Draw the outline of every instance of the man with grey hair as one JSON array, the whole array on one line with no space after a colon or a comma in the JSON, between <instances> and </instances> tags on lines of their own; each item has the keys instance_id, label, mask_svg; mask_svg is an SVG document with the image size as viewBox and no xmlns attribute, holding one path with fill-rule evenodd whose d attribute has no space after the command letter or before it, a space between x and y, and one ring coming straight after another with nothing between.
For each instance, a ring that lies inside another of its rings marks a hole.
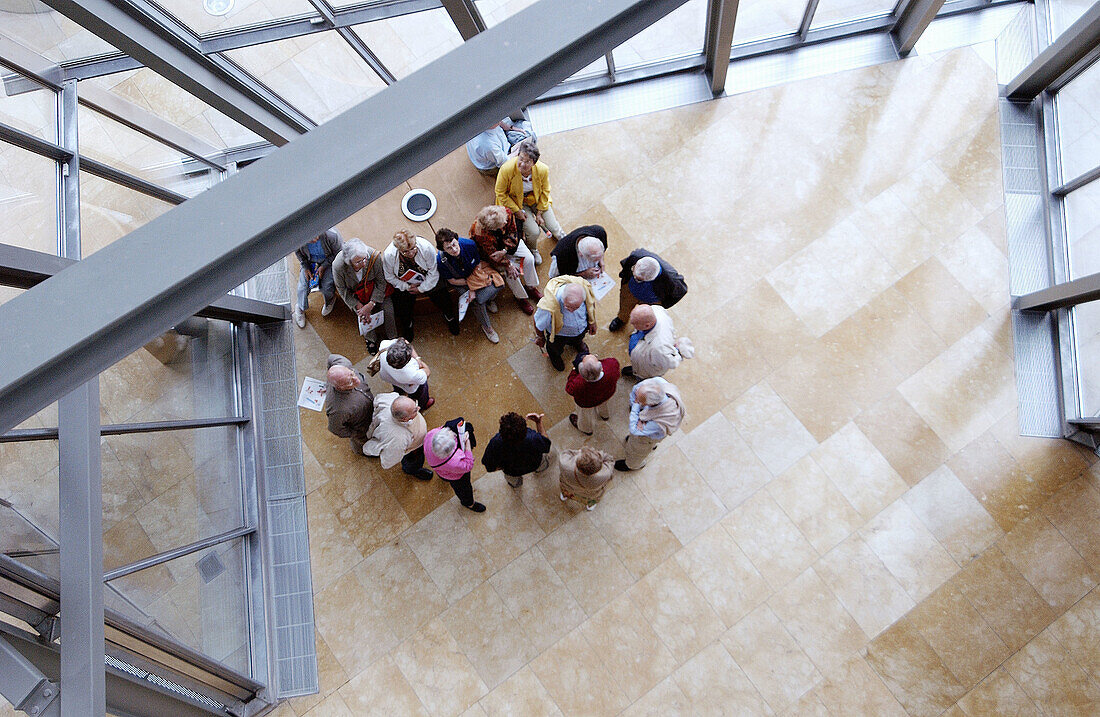
<instances>
[{"instance_id":1,"label":"man with grey hair","mask_svg":"<svg viewBox=\"0 0 1100 717\"><path fill-rule=\"evenodd\" d=\"M356 370L346 357L331 353L328 359L327 383L324 408L328 421L328 429L336 436L349 438L353 450L357 453L364 453L364 445L370 436L370 428L373 418L373 396L362 373Z\"/></svg>"},{"instance_id":2,"label":"man with grey hair","mask_svg":"<svg viewBox=\"0 0 1100 717\"><path fill-rule=\"evenodd\" d=\"M678 366L686 358L694 358L694 348L689 338L677 338L671 317L663 307L646 304L639 304L630 313L630 323L634 330L629 338L629 354L632 364L623 369L623 374L644 379L663 375Z\"/></svg>"},{"instance_id":3,"label":"man with grey hair","mask_svg":"<svg viewBox=\"0 0 1100 717\"><path fill-rule=\"evenodd\" d=\"M677 387L661 378L654 377L640 382L632 389L630 397L631 405L629 424L629 434L625 440L625 457L615 462L615 469L622 471L630 471L642 468L659 442L679 428L685 416L683 401Z\"/></svg>"},{"instance_id":4,"label":"man with grey hair","mask_svg":"<svg viewBox=\"0 0 1100 717\"><path fill-rule=\"evenodd\" d=\"M393 289L385 279L381 252L369 247L357 237L344 242L342 250L337 254L333 262L333 278L337 292L348 307L356 314L361 325L368 323L371 317L380 310L383 314L382 334L384 338L393 338L396 334L396 322L391 296ZM363 333L368 353L377 353L379 341L378 328Z\"/></svg>"},{"instance_id":5,"label":"man with grey hair","mask_svg":"<svg viewBox=\"0 0 1100 717\"><path fill-rule=\"evenodd\" d=\"M426 422L419 412L419 407L413 399L394 393L384 393L375 398L373 419L370 429L370 438L362 449L365 455L380 457L382 468L389 469L399 464L404 473L424 481L432 479L432 471L423 467L425 457L423 442L427 432Z\"/></svg>"},{"instance_id":6,"label":"man with grey hair","mask_svg":"<svg viewBox=\"0 0 1100 717\"><path fill-rule=\"evenodd\" d=\"M588 348L584 342L585 332L595 334L596 326L594 294L587 280L574 276L560 276L548 281L543 297L538 303L533 319L537 345L545 350L553 367L560 372L565 368L561 353L566 345L570 345L580 354L588 353Z\"/></svg>"},{"instance_id":7,"label":"man with grey hair","mask_svg":"<svg viewBox=\"0 0 1100 717\"><path fill-rule=\"evenodd\" d=\"M608 243L606 230L601 225L588 225L577 228L561 239L552 251L548 278L553 278L559 275L574 275L590 280L597 278L604 270L604 256Z\"/></svg>"},{"instance_id":8,"label":"man with grey hair","mask_svg":"<svg viewBox=\"0 0 1100 717\"><path fill-rule=\"evenodd\" d=\"M579 355L574 362L574 368L567 379L566 392L573 397L578 408L576 413L570 414L569 419L572 425L587 436L594 432L594 418L597 414L603 421L610 418L608 402L615 392L620 374L619 362L613 357L602 359L591 353Z\"/></svg>"},{"instance_id":9,"label":"man with grey hair","mask_svg":"<svg viewBox=\"0 0 1100 717\"><path fill-rule=\"evenodd\" d=\"M670 308L682 299L688 290L685 279L669 264L656 254L644 249L636 249L620 262L622 269L619 274L621 281L618 313L609 326L609 330L617 331L625 325L634 306L641 303L661 306L666 309Z\"/></svg>"}]
</instances>

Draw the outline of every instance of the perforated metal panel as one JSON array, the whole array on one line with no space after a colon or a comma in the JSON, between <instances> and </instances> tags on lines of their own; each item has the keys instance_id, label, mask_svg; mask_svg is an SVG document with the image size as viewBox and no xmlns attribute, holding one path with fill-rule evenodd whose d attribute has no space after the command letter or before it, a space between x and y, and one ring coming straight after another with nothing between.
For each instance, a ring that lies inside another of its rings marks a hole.
<instances>
[{"instance_id":1,"label":"perforated metal panel","mask_svg":"<svg viewBox=\"0 0 1100 717\"><path fill-rule=\"evenodd\" d=\"M1018 398L1018 421L1021 434L1031 436L1058 438L1062 437L1062 429L1055 363L1054 337L1051 313L1016 312L1012 316Z\"/></svg>"}]
</instances>

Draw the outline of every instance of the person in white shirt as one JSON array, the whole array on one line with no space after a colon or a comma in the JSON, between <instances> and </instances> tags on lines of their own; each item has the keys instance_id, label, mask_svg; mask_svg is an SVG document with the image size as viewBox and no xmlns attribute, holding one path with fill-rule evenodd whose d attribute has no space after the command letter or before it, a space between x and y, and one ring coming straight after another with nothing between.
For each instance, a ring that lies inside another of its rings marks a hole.
<instances>
[{"instance_id":1,"label":"person in white shirt","mask_svg":"<svg viewBox=\"0 0 1100 717\"><path fill-rule=\"evenodd\" d=\"M426 294L442 313L450 331L454 336L459 334L459 324L456 307L445 287L439 285L439 274L435 246L422 237L415 236L406 230L397 230L382 256L385 279L394 289L392 299L398 332L401 336L410 341L414 340L413 309L417 296Z\"/></svg>"},{"instance_id":2,"label":"person in white shirt","mask_svg":"<svg viewBox=\"0 0 1100 717\"><path fill-rule=\"evenodd\" d=\"M408 397L393 392L378 395L374 404L374 413L370 431L370 437L363 449L365 455L379 457L383 468L389 469L399 464L405 474L427 481L432 478L432 471L423 467L424 459L423 442L427 432L426 424L415 401Z\"/></svg>"},{"instance_id":3,"label":"person in white shirt","mask_svg":"<svg viewBox=\"0 0 1100 717\"><path fill-rule=\"evenodd\" d=\"M380 348L378 377L392 384L395 392L406 395L415 400L421 411L425 411L436 402L429 394L428 380L430 375L430 369L411 345L405 339L399 338L391 341L383 341Z\"/></svg>"}]
</instances>

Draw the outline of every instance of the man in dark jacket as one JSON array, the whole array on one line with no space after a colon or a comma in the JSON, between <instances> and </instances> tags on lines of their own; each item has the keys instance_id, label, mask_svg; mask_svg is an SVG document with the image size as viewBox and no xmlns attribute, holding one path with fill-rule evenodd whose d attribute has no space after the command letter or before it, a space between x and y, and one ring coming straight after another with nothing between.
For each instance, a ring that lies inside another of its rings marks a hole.
<instances>
[{"instance_id":1,"label":"man in dark jacket","mask_svg":"<svg viewBox=\"0 0 1100 717\"><path fill-rule=\"evenodd\" d=\"M334 309L336 289L332 269L333 261L342 248L342 240L340 234L334 229L329 229L295 251L296 257L301 267L297 289L297 300L293 313L294 319L299 328L304 328L306 324L304 313L308 307L308 298L314 278L324 298L324 305L321 312L323 316L327 316Z\"/></svg>"},{"instance_id":2,"label":"man in dark jacket","mask_svg":"<svg viewBox=\"0 0 1100 717\"><path fill-rule=\"evenodd\" d=\"M603 261L608 242L606 230L601 225L586 225L578 228L568 234L559 241L551 252L551 262L548 277L553 278L559 275L575 275L590 280L597 278L603 270Z\"/></svg>"},{"instance_id":3,"label":"man in dark jacket","mask_svg":"<svg viewBox=\"0 0 1100 717\"><path fill-rule=\"evenodd\" d=\"M354 369L350 361L345 356L330 354L328 361L327 384L324 409L329 421L329 431L338 437L348 437L354 451L363 455L364 445L370 437L370 429L373 417L374 398L362 373Z\"/></svg>"},{"instance_id":4,"label":"man in dark jacket","mask_svg":"<svg viewBox=\"0 0 1100 717\"><path fill-rule=\"evenodd\" d=\"M685 279L668 263L656 254L644 249L636 249L620 262L622 267L620 274L621 281L618 316L609 324L609 330L616 331L623 327L628 320L632 309L639 304L660 305L667 310L681 300L688 290Z\"/></svg>"},{"instance_id":5,"label":"man in dark jacket","mask_svg":"<svg viewBox=\"0 0 1100 717\"><path fill-rule=\"evenodd\" d=\"M489 473L500 469L504 474L507 482L513 489L522 486L524 474L546 469L549 464L550 439L546 435L542 422L544 414L538 413L529 413L524 417L514 412L508 412L500 418L498 433L492 437L486 447L482 462ZM527 421L533 421L536 430L527 428Z\"/></svg>"}]
</instances>

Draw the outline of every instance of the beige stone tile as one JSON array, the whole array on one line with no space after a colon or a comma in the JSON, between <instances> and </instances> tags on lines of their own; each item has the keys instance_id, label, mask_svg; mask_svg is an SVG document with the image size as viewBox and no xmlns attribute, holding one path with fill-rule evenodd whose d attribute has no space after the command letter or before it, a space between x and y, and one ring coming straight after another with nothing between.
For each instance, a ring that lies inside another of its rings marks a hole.
<instances>
[{"instance_id":1,"label":"beige stone tile","mask_svg":"<svg viewBox=\"0 0 1100 717\"><path fill-rule=\"evenodd\" d=\"M767 598L771 591L764 579L745 555L729 532L722 525L715 525L675 554L675 560L688 575L726 626L730 627Z\"/></svg>"},{"instance_id":2,"label":"beige stone tile","mask_svg":"<svg viewBox=\"0 0 1100 717\"><path fill-rule=\"evenodd\" d=\"M995 545L965 567L956 579L970 602L1011 651L1016 651L1053 621L1055 616L1046 602Z\"/></svg>"},{"instance_id":3,"label":"beige stone tile","mask_svg":"<svg viewBox=\"0 0 1100 717\"><path fill-rule=\"evenodd\" d=\"M916 309L921 316L947 345L953 344L986 319L987 315L983 308L951 274L936 257L931 257L899 280L895 286Z\"/></svg>"},{"instance_id":4,"label":"beige stone tile","mask_svg":"<svg viewBox=\"0 0 1100 717\"><path fill-rule=\"evenodd\" d=\"M355 675L396 646L399 641L390 628L389 622L367 591L352 574L347 574L332 583L328 588L314 596L314 607L317 629L347 675Z\"/></svg>"},{"instance_id":5,"label":"beige stone tile","mask_svg":"<svg viewBox=\"0 0 1100 717\"><path fill-rule=\"evenodd\" d=\"M1038 707L1004 667L999 667L958 701L958 705L968 717L980 717L993 714L1017 717L1026 717L1039 713Z\"/></svg>"},{"instance_id":6,"label":"beige stone tile","mask_svg":"<svg viewBox=\"0 0 1100 717\"><path fill-rule=\"evenodd\" d=\"M580 629L576 629L530 663L530 668L564 714L603 715L615 715L631 703L606 668L600 655L590 647L581 634Z\"/></svg>"},{"instance_id":7,"label":"beige stone tile","mask_svg":"<svg viewBox=\"0 0 1100 717\"><path fill-rule=\"evenodd\" d=\"M861 530L861 535L915 602L920 602L959 570L958 565L907 504L899 499L885 509Z\"/></svg>"},{"instance_id":8,"label":"beige stone tile","mask_svg":"<svg viewBox=\"0 0 1100 717\"><path fill-rule=\"evenodd\" d=\"M838 490L833 486L828 477L811 457L806 456L770 483L766 489L776 502L795 523L817 552L823 554L843 540L861 525L862 519Z\"/></svg>"},{"instance_id":9,"label":"beige stone tile","mask_svg":"<svg viewBox=\"0 0 1100 717\"><path fill-rule=\"evenodd\" d=\"M1006 662L1005 667L1012 676L1044 714L1086 715L1095 713L1096 707L1100 702L1100 688L1092 682L1048 629L1041 633Z\"/></svg>"},{"instance_id":10,"label":"beige stone tile","mask_svg":"<svg viewBox=\"0 0 1100 717\"><path fill-rule=\"evenodd\" d=\"M639 612L626 593L612 601L580 627L581 634L594 651L601 656L605 667L624 693L633 703L671 673L679 663L664 645L651 626L643 619L639 619Z\"/></svg>"},{"instance_id":11,"label":"beige stone tile","mask_svg":"<svg viewBox=\"0 0 1100 717\"><path fill-rule=\"evenodd\" d=\"M946 465L935 471L906 493L904 500L959 564L963 565L996 541L1003 533L981 505Z\"/></svg>"},{"instance_id":12,"label":"beige stone tile","mask_svg":"<svg viewBox=\"0 0 1100 717\"><path fill-rule=\"evenodd\" d=\"M670 675L664 679L622 713L626 717L656 717L669 714L686 714L692 709L690 701Z\"/></svg>"},{"instance_id":13,"label":"beige stone tile","mask_svg":"<svg viewBox=\"0 0 1100 717\"><path fill-rule=\"evenodd\" d=\"M862 537L857 533L847 539L815 563L815 571L833 591L844 606L867 635L873 638L913 607L913 601Z\"/></svg>"},{"instance_id":14,"label":"beige stone tile","mask_svg":"<svg viewBox=\"0 0 1100 717\"><path fill-rule=\"evenodd\" d=\"M1020 435L1016 412L1013 408L990 430L998 441L1015 459L1034 481L1044 487L1048 494L1052 494L1081 474L1089 465L1084 453L1072 441L1054 440Z\"/></svg>"},{"instance_id":15,"label":"beige stone tile","mask_svg":"<svg viewBox=\"0 0 1100 717\"><path fill-rule=\"evenodd\" d=\"M860 396L868 385L880 387L884 390L897 383L898 377L893 375L883 378L884 371L879 366L867 366L851 362L846 355L837 353L833 347L820 340L806 350L795 356L768 377L768 382L816 441L824 441L857 415L860 409Z\"/></svg>"},{"instance_id":16,"label":"beige stone tile","mask_svg":"<svg viewBox=\"0 0 1100 717\"><path fill-rule=\"evenodd\" d=\"M354 571L354 575L365 591L374 608L383 616L390 630L400 641L409 637L422 625L442 612L448 606L445 597L413 552L403 541L391 541L363 561Z\"/></svg>"},{"instance_id":17,"label":"beige stone tile","mask_svg":"<svg viewBox=\"0 0 1100 717\"><path fill-rule=\"evenodd\" d=\"M357 463L356 472L346 469L329 472L330 480L318 490L319 495L324 497L360 553L365 556L387 543L411 525L411 521L383 479L373 474L363 475L363 463Z\"/></svg>"},{"instance_id":18,"label":"beige stone tile","mask_svg":"<svg viewBox=\"0 0 1100 717\"><path fill-rule=\"evenodd\" d=\"M540 541L538 548L582 607L587 615L593 615L605 604L635 582L607 542L600 534L587 515L579 515Z\"/></svg>"},{"instance_id":19,"label":"beige stone tile","mask_svg":"<svg viewBox=\"0 0 1100 717\"><path fill-rule=\"evenodd\" d=\"M432 620L394 650L392 654L395 663L423 704L432 715L457 715L473 704L489 691L456 642L440 620Z\"/></svg>"},{"instance_id":20,"label":"beige stone tile","mask_svg":"<svg viewBox=\"0 0 1100 717\"><path fill-rule=\"evenodd\" d=\"M528 715L544 717L560 717L561 712L529 666L524 666L483 698L479 703L489 717L508 717L512 715Z\"/></svg>"},{"instance_id":21,"label":"beige stone tile","mask_svg":"<svg viewBox=\"0 0 1100 717\"><path fill-rule=\"evenodd\" d=\"M867 651L867 661L875 670L900 703L910 715L937 715L952 706L965 691L937 655L911 623L908 618L904 618L872 642Z\"/></svg>"},{"instance_id":22,"label":"beige stone tile","mask_svg":"<svg viewBox=\"0 0 1100 717\"><path fill-rule=\"evenodd\" d=\"M690 464L677 445L658 453L646 466L632 476L634 483L660 515L681 544L689 542L725 515L726 510L722 502Z\"/></svg>"},{"instance_id":23,"label":"beige stone tile","mask_svg":"<svg viewBox=\"0 0 1100 717\"><path fill-rule=\"evenodd\" d=\"M1063 645L1076 661L1095 681L1100 674L1100 592L1095 588L1057 619L1049 628L1050 633Z\"/></svg>"},{"instance_id":24,"label":"beige stone tile","mask_svg":"<svg viewBox=\"0 0 1100 717\"><path fill-rule=\"evenodd\" d=\"M355 713L351 711L339 694L332 694L307 713L305 717L354 717Z\"/></svg>"},{"instance_id":25,"label":"beige stone tile","mask_svg":"<svg viewBox=\"0 0 1100 717\"><path fill-rule=\"evenodd\" d=\"M795 702L822 678L814 664L785 629L782 622L767 605L756 609L722 635L722 643L772 709L779 712Z\"/></svg>"},{"instance_id":26,"label":"beige stone tile","mask_svg":"<svg viewBox=\"0 0 1100 717\"><path fill-rule=\"evenodd\" d=\"M724 629L724 625L686 573L675 560L668 560L645 577L627 592L639 614L650 623L653 630L675 658L677 664L684 662L718 637Z\"/></svg>"},{"instance_id":27,"label":"beige stone tile","mask_svg":"<svg viewBox=\"0 0 1100 717\"><path fill-rule=\"evenodd\" d=\"M530 660L535 654L521 626L510 613L489 582L484 582L457 602L439 617L484 682L491 689L496 687Z\"/></svg>"},{"instance_id":28,"label":"beige stone tile","mask_svg":"<svg viewBox=\"0 0 1100 717\"><path fill-rule=\"evenodd\" d=\"M405 533L400 540L410 547L446 598L452 604L490 576L493 572L493 567L483 548L467 525L464 516L459 512L464 510L452 504L447 504L435 510Z\"/></svg>"},{"instance_id":29,"label":"beige stone tile","mask_svg":"<svg viewBox=\"0 0 1100 717\"><path fill-rule=\"evenodd\" d=\"M952 582L943 586L916 607L908 617L911 624L922 635L963 687L969 689L995 669L1010 653L1005 645L969 602L960 586Z\"/></svg>"},{"instance_id":30,"label":"beige stone tile","mask_svg":"<svg viewBox=\"0 0 1100 717\"><path fill-rule=\"evenodd\" d=\"M818 554L774 499L765 492L759 492L728 515L720 524L734 537L741 549L773 590L780 588L800 573L816 559Z\"/></svg>"},{"instance_id":31,"label":"beige stone tile","mask_svg":"<svg viewBox=\"0 0 1100 717\"><path fill-rule=\"evenodd\" d=\"M536 653L542 652L567 634L587 617L584 611L538 548L525 553L504 569L495 574L490 581L499 596L522 627Z\"/></svg>"},{"instance_id":32,"label":"beige stone tile","mask_svg":"<svg viewBox=\"0 0 1100 717\"><path fill-rule=\"evenodd\" d=\"M772 480L773 476L739 435L727 417L719 411L708 418L689 432L676 445L727 508L731 510Z\"/></svg>"},{"instance_id":33,"label":"beige stone tile","mask_svg":"<svg viewBox=\"0 0 1100 717\"><path fill-rule=\"evenodd\" d=\"M988 313L1007 305L1009 300L1007 258L997 245L980 226L975 226L963 233L959 238L945 246L937 255L944 266L951 274Z\"/></svg>"},{"instance_id":34,"label":"beige stone tile","mask_svg":"<svg viewBox=\"0 0 1100 717\"><path fill-rule=\"evenodd\" d=\"M898 392L894 391L885 398L856 416L855 423L908 485L914 485L939 466L948 458L947 447Z\"/></svg>"},{"instance_id":35,"label":"beige stone tile","mask_svg":"<svg viewBox=\"0 0 1100 717\"><path fill-rule=\"evenodd\" d=\"M673 674L673 678L690 703L690 713L701 715L761 715L772 714L771 709L741 668L734 660L721 642L715 642L683 665Z\"/></svg>"},{"instance_id":36,"label":"beige stone tile","mask_svg":"<svg viewBox=\"0 0 1100 717\"><path fill-rule=\"evenodd\" d=\"M750 389L722 411L742 437L750 446L764 465L774 474L779 474L815 447L816 441L766 382L762 382Z\"/></svg>"},{"instance_id":37,"label":"beige stone tile","mask_svg":"<svg viewBox=\"0 0 1100 717\"><path fill-rule=\"evenodd\" d=\"M320 635L315 635L315 641L317 656L319 683L319 690L317 694L294 698L288 701L296 714L300 715L305 713L317 705L326 697L348 682L348 675Z\"/></svg>"},{"instance_id":38,"label":"beige stone tile","mask_svg":"<svg viewBox=\"0 0 1100 717\"><path fill-rule=\"evenodd\" d=\"M883 682L863 657L858 655L851 658L827 675L826 679L815 688L813 692L832 715L854 715L858 714L902 717L906 713Z\"/></svg>"},{"instance_id":39,"label":"beige stone tile","mask_svg":"<svg viewBox=\"0 0 1100 717\"><path fill-rule=\"evenodd\" d=\"M640 578L678 550L681 544L660 514L653 507L633 481L622 481L604 496L597 508L589 514L592 523L611 546L623 564L635 579Z\"/></svg>"},{"instance_id":40,"label":"beige stone tile","mask_svg":"<svg viewBox=\"0 0 1100 717\"><path fill-rule=\"evenodd\" d=\"M916 217L893 188L887 187L854 211L849 220L867 237L890 237L890 241L880 243L880 252L896 271L903 273L908 272L936 250L941 244L941 240Z\"/></svg>"},{"instance_id":41,"label":"beige stone tile","mask_svg":"<svg viewBox=\"0 0 1100 717\"><path fill-rule=\"evenodd\" d=\"M812 691L806 693L793 705L781 713L781 717L831 717L827 708Z\"/></svg>"},{"instance_id":42,"label":"beige stone tile","mask_svg":"<svg viewBox=\"0 0 1100 717\"><path fill-rule=\"evenodd\" d=\"M314 592L318 592L328 586L333 581L357 565L362 559L362 555L336 517L324 496L318 491L307 496L307 507L311 572Z\"/></svg>"},{"instance_id":43,"label":"beige stone tile","mask_svg":"<svg viewBox=\"0 0 1100 717\"><path fill-rule=\"evenodd\" d=\"M768 600L768 605L783 624L787 631L796 641L822 674L829 674L866 645L868 638L831 591L811 567Z\"/></svg>"},{"instance_id":44,"label":"beige stone tile","mask_svg":"<svg viewBox=\"0 0 1100 717\"><path fill-rule=\"evenodd\" d=\"M1000 541L999 546L1004 554L1056 612L1062 612L1097 585L1097 576L1059 532L1044 515L1037 513L1021 521Z\"/></svg>"},{"instance_id":45,"label":"beige stone tile","mask_svg":"<svg viewBox=\"0 0 1100 717\"><path fill-rule=\"evenodd\" d=\"M906 484L866 436L855 424L849 423L812 452L813 458L829 477L835 486L847 499L864 520L868 520L906 491Z\"/></svg>"},{"instance_id":46,"label":"beige stone tile","mask_svg":"<svg viewBox=\"0 0 1100 717\"><path fill-rule=\"evenodd\" d=\"M931 232L934 239L929 254L979 222L985 216L973 207L960 192L958 186L929 160L892 187L899 198Z\"/></svg>"},{"instance_id":47,"label":"beige stone tile","mask_svg":"<svg viewBox=\"0 0 1100 717\"><path fill-rule=\"evenodd\" d=\"M486 505L488 509L483 513L460 510L469 528L496 569L500 570L546 535L534 517L525 507L518 494L508 485L500 472L484 476L476 482L475 499ZM457 497L450 502L457 503Z\"/></svg>"},{"instance_id":48,"label":"beige stone tile","mask_svg":"<svg viewBox=\"0 0 1100 717\"><path fill-rule=\"evenodd\" d=\"M356 675L339 689L340 696L354 715L416 715L426 717L430 715L392 658L387 655Z\"/></svg>"},{"instance_id":49,"label":"beige stone tile","mask_svg":"<svg viewBox=\"0 0 1100 717\"><path fill-rule=\"evenodd\" d=\"M1020 520L1042 505L1051 494L1047 487L1033 480L991 433L986 432L953 456L947 464L959 479L982 505L1002 530L1009 530Z\"/></svg>"},{"instance_id":50,"label":"beige stone tile","mask_svg":"<svg viewBox=\"0 0 1100 717\"><path fill-rule=\"evenodd\" d=\"M1042 507L1043 513L1085 560L1094 571L1100 568L1100 537L1094 529L1100 522L1100 495L1087 479L1083 477L1064 487Z\"/></svg>"}]
</instances>

